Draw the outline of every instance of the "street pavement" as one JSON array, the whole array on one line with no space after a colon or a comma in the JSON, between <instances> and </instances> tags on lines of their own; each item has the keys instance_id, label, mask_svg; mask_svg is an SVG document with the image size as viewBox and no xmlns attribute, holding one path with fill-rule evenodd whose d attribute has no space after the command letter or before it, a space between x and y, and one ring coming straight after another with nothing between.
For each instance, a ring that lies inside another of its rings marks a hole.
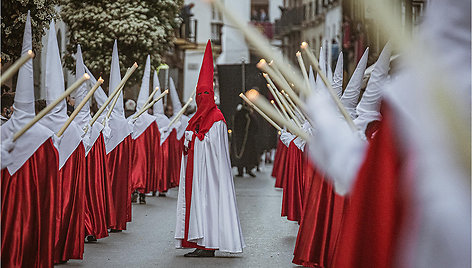
<instances>
[{"instance_id":1,"label":"street pavement","mask_svg":"<svg viewBox=\"0 0 472 268\"><path fill-rule=\"evenodd\" d=\"M132 214L132 222L128 224L128 229L120 233L113 233L108 237L93 243L85 243L84 260L71 260L67 263L59 266L101 267L181 267L185 268L194 267L295 267L291 262L298 229L297 223L291 222L280 216L282 191L274 188L274 180L270 175L273 166L263 166L260 171L256 173L257 177L253 178L246 175L241 178L235 177L235 186L241 223L246 245L243 253L239 254L222 253L217 251L215 258L187 258L182 255L193 250L187 249L175 249L174 233L176 214L176 205L178 189L173 189L168 192L167 197L146 197L146 205L133 204Z\"/></svg>"}]
</instances>

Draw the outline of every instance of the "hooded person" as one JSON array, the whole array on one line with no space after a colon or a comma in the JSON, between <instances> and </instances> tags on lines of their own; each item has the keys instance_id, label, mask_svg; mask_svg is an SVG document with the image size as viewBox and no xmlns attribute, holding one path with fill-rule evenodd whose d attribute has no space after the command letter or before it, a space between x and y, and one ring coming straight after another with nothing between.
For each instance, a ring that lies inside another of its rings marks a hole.
<instances>
[{"instance_id":1,"label":"hooded person","mask_svg":"<svg viewBox=\"0 0 472 268\"><path fill-rule=\"evenodd\" d=\"M332 84L332 86L338 97L339 98L341 98L343 90L343 64L343 53L341 52L338 57L337 63L335 69Z\"/></svg>"},{"instance_id":2,"label":"hooded person","mask_svg":"<svg viewBox=\"0 0 472 268\"><path fill-rule=\"evenodd\" d=\"M86 237L89 242L108 236L107 221L106 215L107 205L106 191L107 187L107 166L105 160L105 150L103 141L103 137L100 133L102 126L99 122L94 123L94 127L90 127L89 123L92 118L90 114L90 99L78 113L74 120L81 129L87 129L87 133L83 134L83 143L85 146L86 163L85 188L85 217L84 221L85 225L85 233ZM76 79L80 78L86 71L82 55L81 46L78 44L76 56ZM88 93L87 89L97 82L92 79L91 83L85 83L76 90L76 96L75 109L79 105Z\"/></svg>"},{"instance_id":3,"label":"hooded person","mask_svg":"<svg viewBox=\"0 0 472 268\"><path fill-rule=\"evenodd\" d=\"M94 175L98 178L101 177L104 182L105 192L105 215L107 227L110 228L116 225L116 210L114 205L111 181L109 178L110 173L108 167L105 144L105 139L109 137L111 131L108 125L104 126L101 122L104 120L107 109L102 113L92 126L90 126L89 121L86 126L87 131L84 139L89 140L88 144L88 148L86 148L86 157L90 167L96 174ZM99 107L103 106L107 98L106 94L100 86L94 93L94 97ZM95 84L97 82L95 78L88 68L84 66L85 70L90 77L91 84ZM88 136L89 134L89 138L85 138Z\"/></svg>"},{"instance_id":4,"label":"hooded person","mask_svg":"<svg viewBox=\"0 0 472 268\"><path fill-rule=\"evenodd\" d=\"M186 153L183 157L177 205L177 218L175 232L176 248L197 248L194 252L184 254L188 257L214 256L214 251L219 250L223 252L241 253L245 245L240 224L230 162L226 124L223 115L214 102L213 79L213 60L210 41L208 41L205 51L196 90L197 111L190 121L185 134Z\"/></svg>"},{"instance_id":5,"label":"hooded person","mask_svg":"<svg viewBox=\"0 0 472 268\"><path fill-rule=\"evenodd\" d=\"M183 150L183 143L184 141L183 136L188 123L189 118L182 114L178 120L172 125L168 139L169 139L169 165L170 187L174 187L178 186L180 177L180 168ZM174 113L171 120L178 115L178 113L182 108L182 107L175 85L173 79L169 77L169 87L171 98L172 105Z\"/></svg>"},{"instance_id":6,"label":"hooded person","mask_svg":"<svg viewBox=\"0 0 472 268\"><path fill-rule=\"evenodd\" d=\"M470 1L435 1L428 2L422 23L419 27L412 46L401 59L401 68L383 94L382 117L379 130L370 144L364 162L359 168L351 194L349 207L336 260L335 267L471 267L471 230L470 151L461 149L470 148L471 50Z\"/></svg>"},{"instance_id":7,"label":"hooded person","mask_svg":"<svg viewBox=\"0 0 472 268\"><path fill-rule=\"evenodd\" d=\"M82 141L82 137L83 132L75 122L71 122L69 126L60 137L54 136L55 140L54 142L59 154L59 175L58 179L59 185L58 189L59 197L57 216L57 223L59 227L56 233L55 250L55 263L62 263L72 259L82 259L84 250L84 217L85 193L85 149ZM65 91L64 84L64 79L57 40L54 21L51 21L49 30L46 59L45 81L46 95L46 103L49 104L56 100ZM68 118L66 101L64 99L38 122L47 127L56 134L66 122Z\"/></svg>"},{"instance_id":8,"label":"hooded person","mask_svg":"<svg viewBox=\"0 0 472 268\"><path fill-rule=\"evenodd\" d=\"M57 180L59 174L57 150L54 146L52 137L55 133L40 124L35 124L20 137L16 141L12 142L13 135L21 129L35 117L34 83L33 76L33 61L29 59L19 70L14 105L14 111L10 119L1 126L2 146L7 143L13 143L13 149L8 155L11 159L2 159L2 163L10 163L1 170L1 263L1 267L52 267L54 263L54 246L56 226L56 201L58 197ZM32 49L32 37L30 13L28 10L23 40L22 55Z\"/></svg>"},{"instance_id":9,"label":"hooded person","mask_svg":"<svg viewBox=\"0 0 472 268\"><path fill-rule=\"evenodd\" d=\"M157 179L153 188L153 191L158 191L160 196L165 196L167 191L171 188L170 174L169 165L169 138L170 131L168 131L168 125L171 123L167 116L164 115L164 111L163 98L153 105L153 114L158 130L159 134L154 143L154 151L159 153L159 157L155 158L157 170ZM154 71L153 82L153 88L159 88L157 93L153 96L155 100L160 93L161 95L161 91L157 73L157 71Z\"/></svg>"},{"instance_id":10,"label":"hooded person","mask_svg":"<svg viewBox=\"0 0 472 268\"><path fill-rule=\"evenodd\" d=\"M124 115L123 100L122 90L118 95L116 104L111 112L110 118L105 118L105 130L107 126L111 129L108 138L105 134L105 145L107 157L107 162L111 189L115 211L114 219L112 219L114 225L110 226L113 232L118 231L126 230L126 223L131 221L131 181L130 179L132 160L131 154L132 150L132 139L131 135L132 129ZM109 85L110 95L117 87L121 80L117 42L115 39L112 56Z\"/></svg>"},{"instance_id":11,"label":"hooded person","mask_svg":"<svg viewBox=\"0 0 472 268\"><path fill-rule=\"evenodd\" d=\"M153 190L151 186L152 181L155 180L156 172L154 171L155 167L153 163L155 156L153 146L157 136L157 125L154 124L155 118L146 111L135 119L133 117L144 107L145 103L149 96L149 89L151 66L149 54L146 61L146 62L140 90L137 101L137 112L128 118L133 127L132 139L133 140L131 178L131 191L139 190L140 204L145 204L145 193L148 193Z\"/></svg>"},{"instance_id":12,"label":"hooded person","mask_svg":"<svg viewBox=\"0 0 472 268\"><path fill-rule=\"evenodd\" d=\"M359 100L360 92L362 84L362 81L366 67L368 58L369 49L368 47L359 61L355 70L351 77L341 98L341 102L344 106L346 110L351 117L353 119L357 118L356 106L357 106Z\"/></svg>"}]
</instances>

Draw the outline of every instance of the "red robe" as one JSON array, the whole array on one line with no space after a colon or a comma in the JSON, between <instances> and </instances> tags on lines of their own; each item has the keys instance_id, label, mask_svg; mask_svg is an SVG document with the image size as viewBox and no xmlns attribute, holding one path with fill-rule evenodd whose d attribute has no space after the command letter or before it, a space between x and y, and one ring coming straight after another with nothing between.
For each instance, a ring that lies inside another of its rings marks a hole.
<instances>
[{"instance_id":1,"label":"red robe","mask_svg":"<svg viewBox=\"0 0 472 268\"><path fill-rule=\"evenodd\" d=\"M110 181L111 191L113 203L115 210L111 217L111 224L108 228L119 230L126 230L126 223L131 221L131 201L130 168L132 164L131 159L131 136L128 136L106 156L109 175L108 178Z\"/></svg>"},{"instance_id":2,"label":"red robe","mask_svg":"<svg viewBox=\"0 0 472 268\"><path fill-rule=\"evenodd\" d=\"M285 161L284 175L285 179L283 186L283 192L282 209L281 216L287 216L287 219L291 221L300 221L302 216L303 206L303 160L302 158L303 152L291 141L288 148L287 157Z\"/></svg>"},{"instance_id":3,"label":"red robe","mask_svg":"<svg viewBox=\"0 0 472 268\"><path fill-rule=\"evenodd\" d=\"M407 198L402 193L400 180L401 174L402 157L396 145L396 138L394 134L390 111L385 109L379 132L369 145L366 158L357 176L350 198L350 206L345 219L339 245L335 257L335 267L393 267L396 254L397 243L406 211Z\"/></svg>"},{"instance_id":4,"label":"red robe","mask_svg":"<svg viewBox=\"0 0 472 268\"><path fill-rule=\"evenodd\" d=\"M276 188L283 188L284 182L285 181L284 170L286 163L288 149L279 138L279 142L277 148L277 152L276 157L274 162L272 176L276 178L275 185ZM277 157L278 154L278 159Z\"/></svg>"},{"instance_id":5,"label":"red robe","mask_svg":"<svg viewBox=\"0 0 472 268\"><path fill-rule=\"evenodd\" d=\"M156 124L151 124L139 137L133 140L131 178L131 192L133 192L137 189L142 193L148 193L154 190L152 186L153 181L156 174L155 170L156 168L154 164L155 158L155 152L153 149L153 145L156 139L155 140L157 129Z\"/></svg>"},{"instance_id":6,"label":"red robe","mask_svg":"<svg viewBox=\"0 0 472 268\"><path fill-rule=\"evenodd\" d=\"M83 144L81 142L79 145L67 160L63 167L59 171L58 181L59 183L59 202L57 206L56 216L58 228L56 229L54 262L57 263L71 259L83 259L85 230L84 226L85 206L85 180L86 176L85 151Z\"/></svg>"},{"instance_id":7,"label":"red robe","mask_svg":"<svg viewBox=\"0 0 472 268\"><path fill-rule=\"evenodd\" d=\"M51 139L47 139L14 175L10 175L6 168L1 171L1 203L2 207L1 214L1 267L53 267L54 259L54 241L56 225L56 210L58 167L58 154Z\"/></svg>"},{"instance_id":8,"label":"red robe","mask_svg":"<svg viewBox=\"0 0 472 268\"><path fill-rule=\"evenodd\" d=\"M169 162L169 172L170 188L177 187L179 183L180 177L180 171L182 158L183 146L184 136L179 141L177 138L177 133L176 129L173 129L168 138L169 142L169 159L168 164Z\"/></svg>"},{"instance_id":9,"label":"red robe","mask_svg":"<svg viewBox=\"0 0 472 268\"><path fill-rule=\"evenodd\" d=\"M85 209L85 235L92 235L97 239L103 238L108 236L107 223L108 199L107 195L108 181L108 169L106 163L106 156L103 136L100 132L100 134L86 157L86 166Z\"/></svg>"},{"instance_id":10,"label":"red robe","mask_svg":"<svg viewBox=\"0 0 472 268\"><path fill-rule=\"evenodd\" d=\"M157 190L160 192L165 192L169 189L171 188L170 181L170 167L169 162L170 158L169 153L170 140L168 136L167 138L160 146L160 156L159 160L160 170L157 185Z\"/></svg>"}]
</instances>

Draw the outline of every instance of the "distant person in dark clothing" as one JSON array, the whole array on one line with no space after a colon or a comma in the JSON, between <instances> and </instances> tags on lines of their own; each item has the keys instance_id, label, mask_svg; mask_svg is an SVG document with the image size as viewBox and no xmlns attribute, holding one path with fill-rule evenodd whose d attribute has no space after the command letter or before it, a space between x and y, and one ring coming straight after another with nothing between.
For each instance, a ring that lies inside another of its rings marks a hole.
<instances>
[{"instance_id":1,"label":"distant person in dark clothing","mask_svg":"<svg viewBox=\"0 0 472 268\"><path fill-rule=\"evenodd\" d=\"M35 101L35 111L36 115L40 112L45 108L46 108L47 104L46 106L46 101L43 99L39 99Z\"/></svg>"},{"instance_id":2,"label":"distant person in dark clothing","mask_svg":"<svg viewBox=\"0 0 472 268\"><path fill-rule=\"evenodd\" d=\"M188 4L183 6L180 12L180 16L183 20L183 22L185 29L185 37L188 38L190 34L190 18L195 15L191 12L191 10L195 5L194 3L190 3Z\"/></svg>"},{"instance_id":3,"label":"distant person in dark clothing","mask_svg":"<svg viewBox=\"0 0 472 268\"><path fill-rule=\"evenodd\" d=\"M232 136L232 147L233 164L238 168L238 172L237 176L244 176L244 168L247 174L253 177L257 176L251 171L259 164L259 154L257 148L257 137L258 127L257 120L252 109L244 103L234 116L234 122Z\"/></svg>"}]
</instances>

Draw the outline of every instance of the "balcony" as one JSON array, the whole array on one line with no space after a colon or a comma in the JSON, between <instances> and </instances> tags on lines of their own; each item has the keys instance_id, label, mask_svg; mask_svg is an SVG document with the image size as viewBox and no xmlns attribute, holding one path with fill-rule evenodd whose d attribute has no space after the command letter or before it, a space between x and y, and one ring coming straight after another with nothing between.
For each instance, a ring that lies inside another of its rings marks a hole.
<instances>
[{"instance_id":1,"label":"balcony","mask_svg":"<svg viewBox=\"0 0 472 268\"><path fill-rule=\"evenodd\" d=\"M265 36L270 40L273 39L274 33L274 24L270 22L264 22L254 21L249 22L255 27Z\"/></svg>"},{"instance_id":2,"label":"balcony","mask_svg":"<svg viewBox=\"0 0 472 268\"><path fill-rule=\"evenodd\" d=\"M183 22L180 27L180 28L176 30L175 37L176 35L176 40L174 41L175 45L180 47L182 49L195 48L197 45L197 25L198 21L196 19L190 18L187 22Z\"/></svg>"},{"instance_id":3,"label":"balcony","mask_svg":"<svg viewBox=\"0 0 472 268\"><path fill-rule=\"evenodd\" d=\"M212 22L211 25L211 40L212 44L217 46L221 46L222 42L222 32L223 22Z\"/></svg>"},{"instance_id":4,"label":"balcony","mask_svg":"<svg viewBox=\"0 0 472 268\"><path fill-rule=\"evenodd\" d=\"M296 7L283 11L280 19L275 21L275 35L280 37L281 36L285 35L293 31L299 31L301 26L304 19L304 8L302 7Z\"/></svg>"}]
</instances>

